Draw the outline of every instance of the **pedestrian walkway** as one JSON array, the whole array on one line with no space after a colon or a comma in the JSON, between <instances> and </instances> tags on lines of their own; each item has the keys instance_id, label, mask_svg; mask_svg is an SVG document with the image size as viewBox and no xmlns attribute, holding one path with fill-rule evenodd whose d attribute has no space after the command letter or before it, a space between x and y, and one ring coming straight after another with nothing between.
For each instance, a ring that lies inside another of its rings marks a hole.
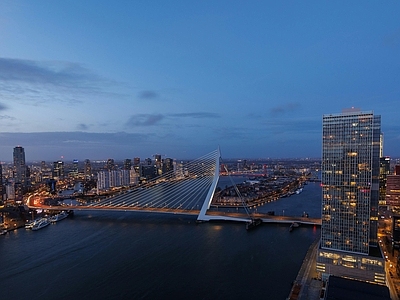
<instances>
[{"instance_id":1,"label":"pedestrian walkway","mask_svg":"<svg viewBox=\"0 0 400 300\"><path fill-rule=\"evenodd\" d=\"M288 300L316 300L320 299L320 294L322 286L322 281L317 279L316 264L316 259L317 251L319 243L319 238L313 242L313 243L308 250L302 264L295 281L294 281Z\"/></svg>"}]
</instances>

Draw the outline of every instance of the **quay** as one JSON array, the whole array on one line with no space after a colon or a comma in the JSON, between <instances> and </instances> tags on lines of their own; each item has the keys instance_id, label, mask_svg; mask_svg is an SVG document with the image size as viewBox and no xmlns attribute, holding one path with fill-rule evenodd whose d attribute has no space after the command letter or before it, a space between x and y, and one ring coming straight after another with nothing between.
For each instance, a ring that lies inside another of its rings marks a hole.
<instances>
[{"instance_id":1,"label":"quay","mask_svg":"<svg viewBox=\"0 0 400 300\"><path fill-rule=\"evenodd\" d=\"M308 250L304 259L302 265L294 282L288 298L286 300L307 300L320 299L320 295L322 288L322 281L317 279L316 264L316 257L319 243L320 239L316 239L312 244Z\"/></svg>"}]
</instances>

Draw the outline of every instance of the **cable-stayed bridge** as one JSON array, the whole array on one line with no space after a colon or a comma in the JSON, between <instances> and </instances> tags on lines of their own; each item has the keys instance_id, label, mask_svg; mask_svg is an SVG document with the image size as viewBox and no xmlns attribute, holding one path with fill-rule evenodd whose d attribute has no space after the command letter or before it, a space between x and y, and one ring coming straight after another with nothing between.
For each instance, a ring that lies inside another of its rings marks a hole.
<instances>
[{"instance_id":1,"label":"cable-stayed bridge","mask_svg":"<svg viewBox=\"0 0 400 300\"><path fill-rule=\"evenodd\" d=\"M208 212L217 186L219 177L220 155L220 150L217 149L197 159L182 165L178 165L174 170L164 174L146 183L106 198L100 198L85 205L67 206L49 206L41 205L40 207L44 209L57 210L95 210L148 212L197 215L198 221L221 220L242 221L249 222L250 216L245 213L221 212ZM256 216L262 218L267 222L273 219L279 219L269 216ZM308 219L303 221L312 224L318 224L318 220L312 220ZM291 219L283 218L280 222L287 223L291 222ZM294 222L303 222L297 218ZM32 208L39 208L36 206L29 206Z\"/></svg>"}]
</instances>

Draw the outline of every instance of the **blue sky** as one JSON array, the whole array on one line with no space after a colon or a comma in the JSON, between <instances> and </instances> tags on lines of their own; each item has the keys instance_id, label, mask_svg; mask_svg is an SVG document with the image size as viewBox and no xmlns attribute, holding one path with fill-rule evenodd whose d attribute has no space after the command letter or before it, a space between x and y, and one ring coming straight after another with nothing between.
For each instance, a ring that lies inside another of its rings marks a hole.
<instances>
[{"instance_id":1,"label":"blue sky","mask_svg":"<svg viewBox=\"0 0 400 300\"><path fill-rule=\"evenodd\" d=\"M400 1L394 1L329 1L42 1L2 0L0 5L0 161L12 161L12 148L18 145L24 146L27 160L54 160L64 156L64 160L149 157L157 153L174 158L196 158L208 153L220 146L223 158L321 157L322 114L341 113L343 108L356 107L381 115L385 142L384 155L400 156L400 121Z\"/></svg>"}]
</instances>

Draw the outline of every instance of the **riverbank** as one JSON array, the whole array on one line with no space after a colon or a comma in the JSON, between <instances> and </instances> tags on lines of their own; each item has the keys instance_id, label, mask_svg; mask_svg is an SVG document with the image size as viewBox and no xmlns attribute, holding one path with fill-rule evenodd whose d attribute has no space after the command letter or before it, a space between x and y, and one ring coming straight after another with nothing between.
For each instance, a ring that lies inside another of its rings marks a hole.
<instances>
[{"instance_id":1,"label":"riverbank","mask_svg":"<svg viewBox=\"0 0 400 300\"><path fill-rule=\"evenodd\" d=\"M294 282L288 298L288 300L316 300L320 299L320 294L322 287L322 280L317 279L316 266L316 259L317 251L319 243L320 238L317 238L311 245L308 250L304 259L302 265Z\"/></svg>"}]
</instances>

